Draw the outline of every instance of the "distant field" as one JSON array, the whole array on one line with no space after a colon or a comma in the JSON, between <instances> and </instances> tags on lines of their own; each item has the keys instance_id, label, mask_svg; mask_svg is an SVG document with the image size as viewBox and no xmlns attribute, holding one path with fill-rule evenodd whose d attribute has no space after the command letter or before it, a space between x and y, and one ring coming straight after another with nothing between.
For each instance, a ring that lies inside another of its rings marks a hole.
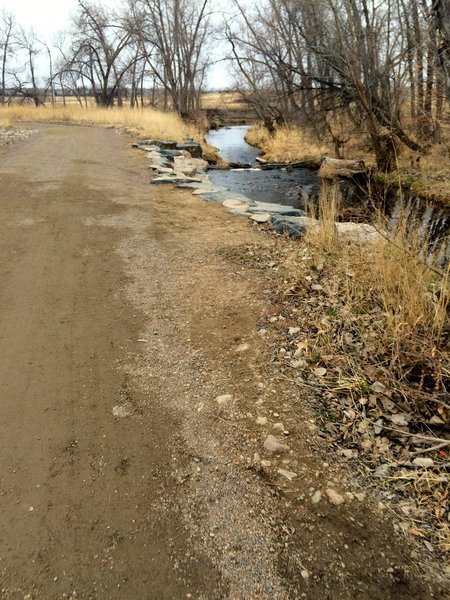
<instances>
[{"instance_id":1,"label":"distant field","mask_svg":"<svg viewBox=\"0 0 450 600\"><path fill-rule=\"evenodd\" d=\"M216 109L237 110L241 110L246 108L245 102L243 102L240 95L236 92L210 92L203 94L201 100L203 109Z\"/></svg>"},{"instance_id":2,"label":"distant field","mask_svg":"<svg viewBox=\"0 0 450 600\"><path fill-rule=\"evenodd\" d=\"M245 103L237 92L206 92L201 96L202 109L218 109L237 110L245 108ZM95 106L95 101L93 96L89 96L86 100L83 98L79 100L74 96L66 96L56 95L53 100L53 105L60 106L80 106L85 107L86 101L89 106ZM149 95L144 96L144 105L149 108L153 101L154 108L161 108L163 101L162 96L157 94L153 98ZM11 103L15 105L34 106L31 100L24 102L22 98L17 97L12 99ZM52 100L50 96L47 96L45 102L46 106L52 106ZM129 107L129 98L123 98L123 107Z\"/></svg>"},{"instance_id":3,"label":"distant field","mask_svg":"<svg viewBox=\"0 0 450 600\"><path fill-rule=\"evenodd\" d=\"M93 102L87 109L82 107L76 102L72 102L65 105L61 104L53 107L49 105L37 108L29 104L25 105L14 104L0 108L0 127L7 127L22 121L46 121L100 125L114 127L121 127L141 138L152 137L163 139L169 138L180 141L189 136L199 139L200 134L195 128L184 123L176 113L163 112L153 108L133 109L128 107L108 109L95 106Z\"/></svg>"}]
</instances>

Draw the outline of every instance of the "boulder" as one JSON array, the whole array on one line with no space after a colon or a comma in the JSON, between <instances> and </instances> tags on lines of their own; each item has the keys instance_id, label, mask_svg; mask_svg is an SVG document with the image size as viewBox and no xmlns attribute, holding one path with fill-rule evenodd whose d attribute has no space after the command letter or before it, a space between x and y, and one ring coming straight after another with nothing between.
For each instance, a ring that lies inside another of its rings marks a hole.
<instances>
[{"instance_id":1,"label":"boulder","mask_svg":"<svg viewBox=\"0 0 450 600\"><path fill-rule=\"evenodd\" d=\"M141 146L157 146L158 148L165 149L170 149L175 150L177 147L177 143L176 141L166 140L143 140L139 142L138 147Z\"/></svg>"},{"instance_id":2,"label":"boulder","mask_svg":"<svg viewBox=\"0 0 450 600\"><path fill-rule=\"evenodd\" d=\"M184 150L188 152L194 158L203 158L203 152L200 144L194 141L188 141L190 142L180 143L176 144L176 149L181 151Z\"/></svg>"},{"instance_id":3,"label":"boulder","mask_svg":"<svg viewBox=\"0 0 450 600\"><path fill-rule=\"evenodd\" d=\"M306 225L303 221L304 217L290 216L286 216L275 214L271 218L271 223L272 229L278 233L285 234L294 239L299 239L306 234Z\"/></svg>"},{"instance_id":4,"label":"boulder","mask_svg":"<svg viewBox=\"0 0 450 600\"><path fill-rule=\"evenodd\" d=\"M248 207L250 206L246 203L245 203L238 199L228 199L224 201L223 200L222 204L225 208L232 209L236 211L243 212L247 211Z\"/></svg>"},{"instance_id":5,"label":"boulder","mask_svg":"<svg viewBox=\"0 0 450 600\"><path fill-rule=\"evenodd\" d=\"M272 228L279 233L286 233L292 238L297 239L303 236L307 230L320 227L320 221L305 216L299 217L290 217L282 215L273 214L271 218ZM364 223L342 222L336 222L335 225L337 233L340 238L345 238L363 243L374 242L381 239L381 235L372 225Z\"/></svg>"},{"instance_id":6,"label":"boulder","mask_svg":"<svg viewBox=\"0 0 450 600\"><path fill-rule=\"evenodd\" d=\"M339 237L344 237L361 242L374 242L381 239L381 234L372 225L363 223L344 222L342 223L336 223L336 226Z\"/></svg>"},{"instance_id":7,"label":"boulder","mask_svg":"<svg viewBox=\"0 0 450 600\"><path fill-rule=\"evenodd\" d=\"M290 206L277 204L274 203L256 202L252 208L251 212L255 214L260 213L265 213L269 212L284 216L296 216L300 217L305 215L304 211L294 208Z\"/></svg>"},{"instance_id":8,"label":"boulder","mask_svg":"<svg viewBox=\"0 0 450 600\"><path fill-rule=\"evenodd\" d=\"M184 156L179 156L174 158L175 169L181 172L188 174L192 174L200 172L205 173L208 165L207 162L202 159L198 158L194 158L188 155L188 157Z\"/></svg>"},{"instance_id":9,"label":"boulder","mask_svg":"<svg viewBox=\"0 0 450 600\"><path fill-rule=\"evenodd\" d=\"M251 214L250 219L257 223L265 223L269 221L271 217L271 214L267 212L268 213L265 213Z\"/></svg>"}]
</instances>

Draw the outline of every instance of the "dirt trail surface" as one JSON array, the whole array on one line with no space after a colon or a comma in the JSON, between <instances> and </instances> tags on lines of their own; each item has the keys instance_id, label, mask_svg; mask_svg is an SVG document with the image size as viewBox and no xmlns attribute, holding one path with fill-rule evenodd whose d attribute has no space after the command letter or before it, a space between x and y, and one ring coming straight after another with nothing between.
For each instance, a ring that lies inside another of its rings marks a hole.
<instances>
[{"instance_id":1,"label":"dirt trail surface","mask_svg":"<svg viewBox=\"0 0 450 600\"><path fill-rule=\"evenodd\" d=\"M248 242L267 243L247 222L227 215L220 206L205 205L191 194L150 185L144 156L131 148L129 138L112 130L52 125L32 125L39 132L0 154L0 599L119 599L123 600L196 599L422 599L447 597L444 581L419 573L417 551L396 534L386 512L376 511L376 501L349 499L342 506L318 497L317 490L329 487L344 493L353 485L329 466L334 458L323 456L312 416L302 407L299 391L273 383L264 339L257 333L271 315L268 284L261 272L231 263L217 249ZM268 433L275 433L290 448L271 455L262 446ZM278 420L290 434L272 428Z\"/></svg>"}]
</instances>

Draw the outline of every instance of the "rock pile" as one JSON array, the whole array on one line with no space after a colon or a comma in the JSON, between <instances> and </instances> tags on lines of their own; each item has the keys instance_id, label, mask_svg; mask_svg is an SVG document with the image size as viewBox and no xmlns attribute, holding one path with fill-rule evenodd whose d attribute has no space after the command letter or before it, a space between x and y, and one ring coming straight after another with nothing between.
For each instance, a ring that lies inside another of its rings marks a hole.
<instances>
[{"instance_id":1,"label":"rock pile","mask_svg":"<svg viewBox=\"0 0 450 600\"><path fill-rule=\"evenodd\" d=\"M298 239L304 236L308 228L319 227L319 221L306 217L304 211L289 206L264 202L258 202L236 192L231 192L226 188L213 184L207 174L208 163L202 157L201 145L191 140L181 143L171 141L147 140L132 145L145 151L150 161L150 167L156 172L156 176L152 179L151 184L171 184L181 189L188 189L207 202L221 203L230 214L244 216L259 224L268 224L276 232L289 235L292 239ZM338 235L366 242L377 240L379 233L371 225L355 223L336 223L336 228Z\"/></svg>"}]
</instances>

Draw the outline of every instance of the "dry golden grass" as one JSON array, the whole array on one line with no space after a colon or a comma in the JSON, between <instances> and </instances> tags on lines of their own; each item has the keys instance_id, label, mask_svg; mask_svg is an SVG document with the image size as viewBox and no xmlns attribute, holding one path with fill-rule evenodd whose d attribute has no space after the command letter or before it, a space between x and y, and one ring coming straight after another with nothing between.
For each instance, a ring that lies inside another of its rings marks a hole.
<instances>
[{"instance_id":1,"label":"dry golden grass","mask_svg":"<svg viewBox=\"0 0 450 600\"><path fill-rule=\"evenodd\" d=\"M330 147L326 144L315 143L309 136L296 127L284 127L278 128L272 137L262 125L258 125L251 128L246 135L247 142L262 149L265 158L270 161L291 162L313 158L315 159L331 152Z\"/></svg>"},{"instance_id":2,"label":"dry golden grass","mask_svg":"<svg viewBox=\"0 0 450 600\"><path fill-rule=\"evenodd\" d=\"M338 238L334 224L339 210L339 197L338 186L330 184L321 196L319 216L320 226L309 231L306 240L313 252L319 256L326 254L333 271L340 299L344 308L342 316L375 314L377 352L388 359L388 363L398 376L402 377L413 356L420 362L425 358L421 355L439 347L443 329L448 323L448 310L450 298L449 280L450 264L443 273L433 262L433 257L427 256L428 242L421 231L400 215L395 228L362 249L360 245ZM378 231L388 230L384 218L379 216ZM368 332L360 331L360 335L363 340Z\"/></svg>"},{"instance_id":3,"label":"dry golden grass","mask_svg":"<svg viewBox=\"0 0 450 600\"><path fill-rule=\"evenodd\" d=\"M320 247L327 252L333 252L339 244L339 238L336 226L342 201L342 196L339 185L335 181L323 180L321 190L321 197L318 206L313 203L308 205L308 216L319 221L319 227L310 227L307 239Z\"/></svg>"},{"instance_id":4,"label":"dry golden grass","mask_svg":"<svg viewBox=\"0 0 450 600\"><path fill-rule=\"evenodd\" d=\"M2 110L0 108L0 128L5 128L10 127L12 123L11 119L8 115L4 114L2 114Z\"/></svg>"},{"instance_id":5,"label":"dry golden grass","mask_svg":"<svg viewBox=\"0 0 450 600\"><path fill-rule=\"evenodd\" d=\"M213 109L238 110L246 107L241 101L241 96L235 92L209 92L202 95L201 101L202 109Z\"/></svg>"},{"instance_id":6,"label":"dry golden grass","mask_svg":"<svg viewBox=\"0 0 450 600\"><path fill-rule=\"evenodd\" d=\"M21 106L16 105L4 107L0 107L0 123L11 124L22 121L43 121L58 122L70 124L81 124L123 128L140 138L171 139L177 141L183 141L188 135L197 139L202 137L200 132L194 127L185 124L177 114L167 113L150 108L139 109L123 108L101 108L93 106L87 108L83 108L75 104L68 106L45 107Z\"/></svg>"}]
</instances>

